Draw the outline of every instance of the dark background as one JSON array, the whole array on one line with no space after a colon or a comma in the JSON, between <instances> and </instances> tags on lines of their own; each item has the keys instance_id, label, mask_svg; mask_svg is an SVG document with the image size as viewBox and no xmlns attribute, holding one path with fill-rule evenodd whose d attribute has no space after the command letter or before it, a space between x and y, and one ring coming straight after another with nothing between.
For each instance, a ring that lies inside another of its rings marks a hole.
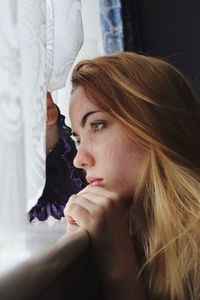
<instances>
[{"instance_id":1,"label":"dark background","mask_svg":"<svg viewBox=\"0 0 200 300\"><path fill-rule=\"evenodd\" d=\"M165 58L183 72L200 96L200 0L122 0L122 13L124 32L124 51L134 51L143 54L147 54L158 57Z\"/></svg>"}]
</instances>

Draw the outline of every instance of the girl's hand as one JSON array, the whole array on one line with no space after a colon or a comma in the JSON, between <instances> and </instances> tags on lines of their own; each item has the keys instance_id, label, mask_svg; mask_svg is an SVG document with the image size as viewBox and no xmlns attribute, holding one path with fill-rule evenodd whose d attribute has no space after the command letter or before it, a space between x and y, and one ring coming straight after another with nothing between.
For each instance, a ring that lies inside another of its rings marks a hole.
<instances>
[{"instance_id":1,"label":"girl's hand","mask_svg":"<svg viewBox=\"0 0 200 300\"><path fill-rule=\"evenodd\" d=\"M142 300L146 299L145 291L142 280L137 278L139 269L134 247L131 240L125 210L121 203L119 196L115 193L108 191L101 187L89 185L76 195L72 195L69 200L64 211L68 224L73 224L75 223L87 230L91 238L92 248L96 262L97 267L101 280L103 291L104 299L127 300L137 299Z\"/></svg>"},{"instance_id":2,"label":"girl's hand","mask_svg":"<svg viewBox=\"0 0 200 300\"><path fill-rule=\"evenodd\" d=\"M134 269L136 270L137 261L136 260L134 248L130 237L127 219L125 210L121 203L117 194L104 189L103 187L88 185L87 187L77 194L71 196L64 211L66 219L69 224L77 224L86 230L87 230L91 237L92 247L95 257L98 269L104 278L113 279L120 279L129 276L134 273Z\"/></svg>"}]
</instances>

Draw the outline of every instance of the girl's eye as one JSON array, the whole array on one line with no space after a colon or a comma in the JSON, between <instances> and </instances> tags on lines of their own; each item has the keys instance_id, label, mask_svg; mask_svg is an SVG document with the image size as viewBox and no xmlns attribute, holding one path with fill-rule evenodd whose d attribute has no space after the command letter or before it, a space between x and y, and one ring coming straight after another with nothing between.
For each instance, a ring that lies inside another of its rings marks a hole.
<instances>
[{"instance_id":1,"label":"girl's eye","mask_svg":"<svg viewBox=\"0 0 200 300\"><path fill-rule=\"evenodd\" d=\"M100 131L101 129L106 127L106 126L105 122L94 122L90 124L92 125L91 126L94 131Z\"/></svg>"}]
</instances>

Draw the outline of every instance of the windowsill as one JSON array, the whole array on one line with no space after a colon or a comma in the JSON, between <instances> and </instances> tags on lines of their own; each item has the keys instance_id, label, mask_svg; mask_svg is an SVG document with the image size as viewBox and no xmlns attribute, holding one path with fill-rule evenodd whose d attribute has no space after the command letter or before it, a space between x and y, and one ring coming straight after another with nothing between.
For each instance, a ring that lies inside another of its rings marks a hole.
<instances>
[{"instance_id":1,"label":"windowsill","mask_svg":"<svg viewBox=\"0 0 200 300\"><path fill-rule=\"evenodd\" d=\"M64 218L60 221L50 219L45 222L35 222L28 224L26 229L24 232L1 248L0 255L0 299L4 300L11 299L22 299L31 292L35 287L39 288L44 286L54 279L57 276L89 246L89 237L86 231L78 227L74 232L68 233L66 231L66 223Z\"/></svg>"}]
</instances>

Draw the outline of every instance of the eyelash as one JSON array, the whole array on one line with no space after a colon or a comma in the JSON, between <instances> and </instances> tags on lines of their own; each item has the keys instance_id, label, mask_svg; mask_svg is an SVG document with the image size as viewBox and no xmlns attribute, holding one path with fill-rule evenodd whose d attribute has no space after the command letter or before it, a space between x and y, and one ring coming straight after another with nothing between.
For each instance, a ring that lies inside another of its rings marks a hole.
<instances>
[{"instance_id":1,"label":"eyelash","mask_svg":"<svg viewBox=\"0 0 200 300\"><path fill-rule=\"evenodd\" d=\"M93 131L93 133L97 132L101 130L102 130L102 129L107 127L107 125L105 121L98 121L90 123L90 125ZM78 137L74 137L73 135L73 140L75 144L76 148L78 148L78 145L79 147L81 141L80 140ZM97 128L98 125L99 127L99 125L103 126L101 128Z\"/></svg>"},{"instance_id":2,"label":"eyelash","mask_svg":"<svg viewBox=\"0 0 200 300\"><path fill-rule=\"evenodd\" d=\"M103 130L101 129L106 128L107 125L105 121L95 121L97 122L93 122L90 124L93 130L95 130L95 132L98 131ZM99 125L103 126L101 128L97 128L98 125L99 127Z\"/></svg>"}]
</instances>

